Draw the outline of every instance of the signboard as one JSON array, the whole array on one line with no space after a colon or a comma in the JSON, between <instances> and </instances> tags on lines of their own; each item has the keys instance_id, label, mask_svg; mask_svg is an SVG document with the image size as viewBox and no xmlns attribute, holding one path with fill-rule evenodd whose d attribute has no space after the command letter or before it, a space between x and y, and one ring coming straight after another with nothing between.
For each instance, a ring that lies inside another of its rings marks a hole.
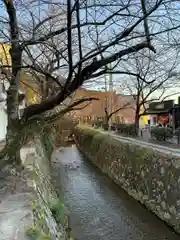
<instances>
[{"instance_id":1,"label":"signboard","mask_svg":"<svg viewBox=\"0 0 180 240\"><path fill-rule=\"evenodd\" d=\"M168 101L160 102L153 102L149 104L149 108L148 110L149 112L154 111L158 112L159 110L159 112L163 111L164 112L168 112L172 110L170 109L172 109L174 105L174 101L172 100L166 100Z\"/></svg>"},{"instance_id":2,"label":"signboard","mask_svg":"<svg viewBox=\"0 0 180 240\"><path fill-rule=\"evenodd\" d=\"M159 104L154 107L157 109L164 109L164 104Z\"/></svg>"}]
</instances>

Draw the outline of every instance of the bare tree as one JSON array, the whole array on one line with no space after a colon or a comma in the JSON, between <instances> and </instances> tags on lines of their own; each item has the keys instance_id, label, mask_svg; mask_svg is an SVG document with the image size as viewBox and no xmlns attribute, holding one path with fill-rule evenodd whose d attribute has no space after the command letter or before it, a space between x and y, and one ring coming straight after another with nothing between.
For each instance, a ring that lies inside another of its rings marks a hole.
<instances>
[{"instance_id":1,"label":"bare tree","mask_svg":"<svg viewBox=\"0 0 180 240\"><path fill-rule=\"evenodd\" d=\"M113 116L114 115L121 111L122 110L127 109L130 104L130 102L126 103L124 103L122 107L117 108L113 111L111 111L109 112L107 108L104 109L105 115L105 125L108 126L109 125L109 121Z\"/></svg>"},{"instance_id":2,"label":"bare tree","mask_svg":"<svg viewBox=\"0 0 180 240\"><path fill-rule=\"evenodd\" d=\"M176 77L177 71L179 67L179 53L177 52L174 54L172 59L166 52L161 51L155 55L157 56L153 56L148 52L141 54L133 55L131 59L127 60L129 61L124 64L124 72L125 80L122 82L121 89L125 90L125 92L133 96L136 102L135 113L135 118L136 132L138 135L139 127L139 121L140 117L146 113L146 109L150 102L155 101L161 101L165 100L168 96L178 94L174 92L169 95L166 93L169 88L177 83ZM144 111L141 110L144 109Z\"/></svg>"},{"instance_id":3,"label":"bare tree","mask_svg":"<svg viewBox=\"0 0 180 240\"><path fill-rule=\"evenodd\" d=\"M35 116L52 109L60 104L88 80L104 74L104 67L111 63L119 61L133 53L139 52L143 49L148 49L155 53L155 49L151 43L151 36L155 36L160 33L168 30L174 26L168 26L168 29L161 30L157 29L149 28L148 20L155 21L159 18L154 14L160 9L159 16L169 3L162 0L157 0L146 3L146 1L142 0L138 3L132 0L120 0L110 3L105 3L104 0L100 0L93 3L77 0L73 2L70 0L60 3L53 3L45 0L36 2L21 1L16 3L12 0L7 1L3 0L4 5L3 8L5 12L0 19L3 27L1 31L1 39L5 42L10 42L11 46L10 54L12 59L10 85L7 94L8 128L8 138L12 140L19 127ZM22 68L31 70L46 77L46 82L56 82L58 88L50 94L45 95L41 102L27 107L21 119L18 118L18 88L20 80L20 73ZM54 30L51 26L50 21L60 16L62 13L66 16L65 21L59 23ZM96 44L92 41L93 33L91 39L87 33L93 32L96 25L99 36L103 35ZM54 5L58 11L55 15L49 14L49 5ZM47 58L49 56L51 64L45 67L43 62L45 53ZM59 43L53 41L54 38L59 39ZM65 79L61 82L60 75ZM54 54L47 54L48 50Z\"/></svg>"},{"instance_id":4,"label":"bare tree","mask_svg":"<svg viewBox=\"0 0 180 240\"><path fill-rule=\"evenodd\" d=\"M112 73L109 74L109 78L108 82L105 74L104 79L104 83L105 97L104 102L105 100L104 109L104 122L106 126L107 127L108 127L110 119L120 111L125 109L129 107L132 102L133 99L128 99L128 101L122 98L122 96L120 100L120 96L112 89L108 89L108 85L111 85L112 79Z\"/></svg>"}]
</instances>

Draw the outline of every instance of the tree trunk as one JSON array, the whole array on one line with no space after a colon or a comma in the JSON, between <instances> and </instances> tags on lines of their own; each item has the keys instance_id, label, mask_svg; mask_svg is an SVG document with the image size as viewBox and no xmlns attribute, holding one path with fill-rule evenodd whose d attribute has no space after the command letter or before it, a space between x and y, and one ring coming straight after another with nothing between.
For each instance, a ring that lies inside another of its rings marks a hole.
<instances>
[{"instance_id":1,"label":"tree trunk","mask_svg":"<svg viewBox=\"0 0 180 240\"><path fill-rule=\"evenodd\" d=\"M18 91L20 80L20 75L22 59L22 49L20 44L19 35L19 30L17 17L16 13L16 9L13 1L4 1L5 5L9 18L9 25L10 37L11 47L9 51L10 55L11 55L12 69L10 82L10 86L7 92L7 106L8 124L7 129L6 144L5 149L7 150L7 154L12 161L20 162L19 155L19 150L20 152L19 145L20 139L18 139L18 130L20 130L21 129L16 127L19 125L19 96Z\"/></svg>"},{"instance_id":2,"label":"tree trunk","mask_svg":"<svg viewBox=\"0 0 180 240\"><path fill-rule=\"evenodd\" d=\"M108 116L105 116L105 123L104 121L105 125L109 125L109 120Z\"/></svg>"},{"instance_id":3,"label":"tree trunk","mask_svg":"<svg viewBox=\"0 0 180 240\"><path fill-rule=\"evenodd\" d=\"M8 118L7 132L6 137L6 146L5 146L7 151L7 155L9 158L9 160L8 161L12 162L10 163L19 164L17 165L21 164L20 153L20 146L21 138L20 133L19 120L15 120L11 118Z\"/></svg>"},{"instance_id":4,"label":"tree trunk","mask_svg":"<svg viewBox=\"0 0 180 240\"><path fill-rule=\"evenodd\" d=\"M108 130L109 128L109 119L110 119L106 108L105 107L105 112L104 125L106 129L104 130Z\"/></svg>"},{"instance_id":5,"label":"tree trunk","mask_svg":"<svg viewBox=\"0 0 180 240\"><path fill-rule=\"evenodd\" d=\"M136 106L135 119L135 131L137 137L139 133L139 117L140 107L138 106Z\"/></svg>"},{"instance_id":6,"label":"tree trunk","mask_svg":"<svg viewBox=\"0 0 180 240\"><path fill-rule=\"evenodd\" d=\"M11 83L9 88L7 92L7 111L8 121L7 128L6 141L6 145L8 153L9 158L11 158L11 161L15 163L16 164L20 164L20 151L18 141L20 141L20 139L16 137L19 133L20 129L19 126L20 122L19 117L19 97L18 86L17 81L19 81L20 75L19 77L20 71L17 71L16 75L15 77L12 73ZM17 139L16 142L14 141L15 137Z\"/></svg>"}]
</instances>

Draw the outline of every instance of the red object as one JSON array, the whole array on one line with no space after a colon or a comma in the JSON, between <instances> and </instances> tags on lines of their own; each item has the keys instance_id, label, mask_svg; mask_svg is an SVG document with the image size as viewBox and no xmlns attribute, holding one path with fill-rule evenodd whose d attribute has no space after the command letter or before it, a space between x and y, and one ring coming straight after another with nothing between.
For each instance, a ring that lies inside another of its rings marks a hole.
<instances>
[{"instance_id":1,"label":"red object","mask_svg":"<svg viewBox=\"0 0 180 240\"><path fill-rule=\"evenodd\" d=\"M158 123L164 124L168 124L169 122L169 115L159 115L158 118Z\"/></svg>"}]
</instances>

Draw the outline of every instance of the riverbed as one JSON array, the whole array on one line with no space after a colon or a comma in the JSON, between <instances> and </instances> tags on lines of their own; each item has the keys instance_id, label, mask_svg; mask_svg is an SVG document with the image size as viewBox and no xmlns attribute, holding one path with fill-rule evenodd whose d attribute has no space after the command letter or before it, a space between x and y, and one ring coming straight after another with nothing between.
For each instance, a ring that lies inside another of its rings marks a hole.
<instances>
[{"instance_id":1,"label":"riverbed","mask_svg":"<svg viewBox=\"0 0 180 240\"><path fill-rule=\"evenodd\" d=\"M63 147L54 152L52 156L53 165L55 170L56 179L59 183L59 187L64 198L65 206L68 210L70 217L70 224L73 231L73 235L79 240L142 240L180 240L180 236L176 234L159 219L126 193L87 161L78 150L75 145L68 147Z\"/></svg>"}]
</instances>

